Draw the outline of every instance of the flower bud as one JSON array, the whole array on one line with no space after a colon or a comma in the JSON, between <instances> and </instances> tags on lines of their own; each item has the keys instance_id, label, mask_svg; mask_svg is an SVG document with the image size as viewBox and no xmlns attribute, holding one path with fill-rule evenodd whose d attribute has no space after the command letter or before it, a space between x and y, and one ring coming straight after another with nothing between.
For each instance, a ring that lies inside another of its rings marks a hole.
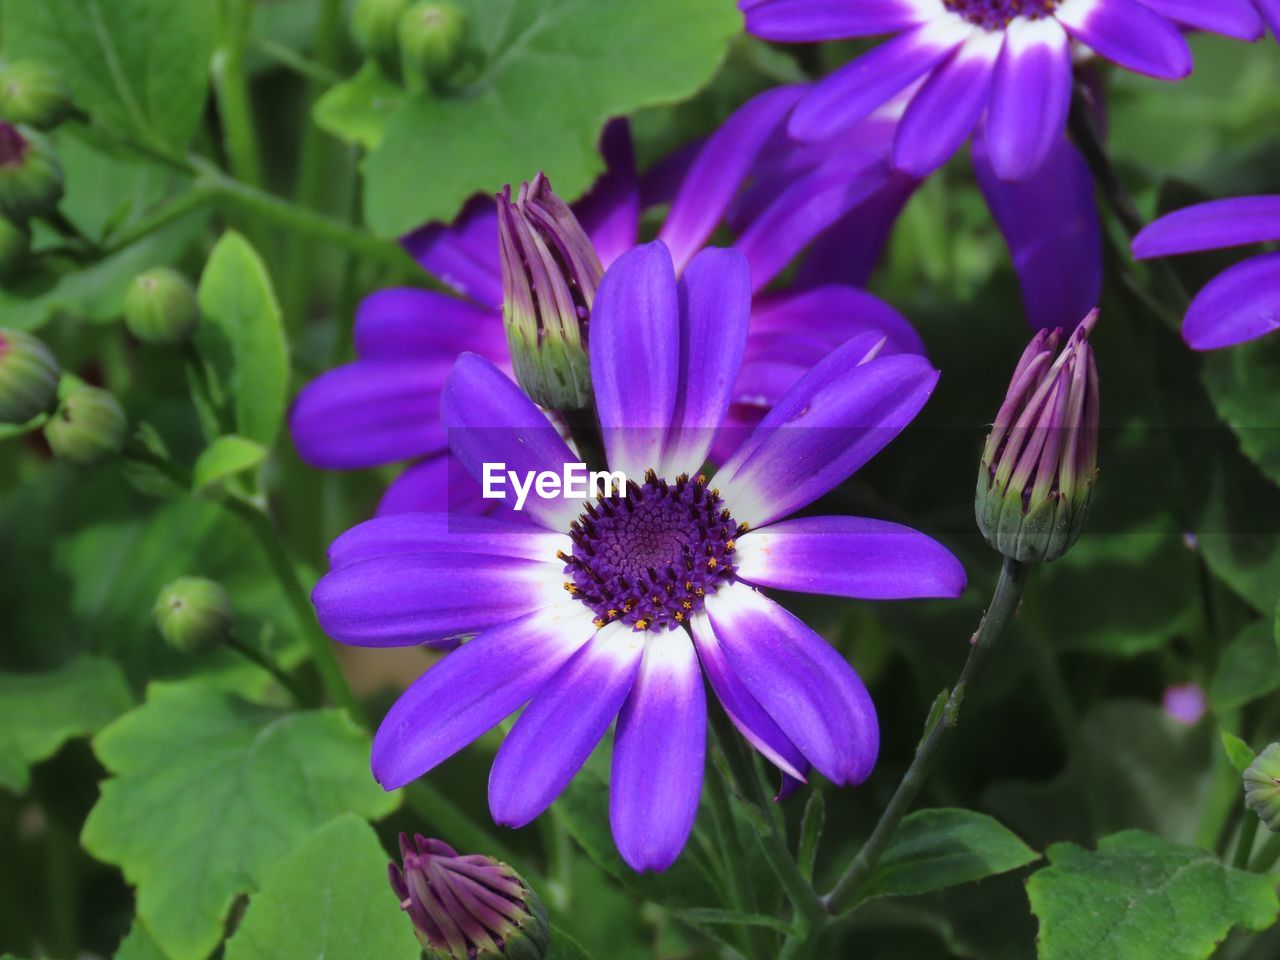
<instances>
[{"instance_id":1,"label":"flower bud","mask_svg":"<svg viewBox=\"0 0 1280 960\"><path fill-rule=\"evenodd\" d=\"M0 424L22 424L52 408L60 377L59 365L49 349L39 340L28 333L0 328Z\"/></svg>"},{"instance_id":2,"label":"flower bud","mask_svg":"<svg viewBox=\"0 0 1280 960\"><path fill-rule=\"evenodd\" d=\"M409 7L411 0L357 0L352 13L351 28L357 45L366 56L378 61L390 72L394 72L398 54L398 26L402 15Z\"/></svg>"},{"instance_id":3,"label":"flower bud","mask_svg":"<svg viewBox=\"0 0 1280 960\"><path fill-rule=\"evenodd\" d=\"M468 32L468 22L465 14L451 3L422 0L406 10L399 20L398 31L403 73L406 79L419 76L434 84L446 79L458 69L465 57Z\"/></svg>"},{"instance_id":4,"label":"flower bud","mask_svg":"<svg viewBox=\"0 0 1280 960\"><path fill-rule=\"evenodd\" d=\"M474 960L502 957L512 960L544 960L550 943L546 910L537 895L519 875L508 866L483 855L462 856L445 843L416 835L412 841L403 833L399 836L403 865L389 864L389 880L403 910L408 914L428 960Z\"/></svg>"},{"instance_id":5,"label":"flower bud","mask_svg":"<svg viewBox=\"0 0 1280 960\"><path fill-rule=\"evenodd\" d=\"M119 452L123 447L127 426L125 414L118 400L107 390L80 385L68 393L61 399L57 410L44 427L45 437L55 455L70 462L85 465L92 464Z\"/></svg>"},{"instance_id":6,"label":"flower bud","mask_svg":"<svg viewBox=\"0 0 1280 960\"><path fill-rule=\"evenodd\" d=\"M604 271L593 245L569 207L553 193L547 179L540 173L529 184L523 184L514 203L509 186L497 197L504 297L503 318L516 379L538 405L567 412L585 408L593 402L588 357L588 331L591 306Z\"/></svg>"},{"instance_id":7,"label":"flower bud","mask_svg":"<svg viewBox=\"0 0 1280 960\"><path fill-rule=\"evenodd\" d=\"M63 176L61 167L50 145L37 135L24 133L9 123L0 123L0 215L20 221L47 213L53 209L62 196Z\"/></svg>"},{"instance_id":8,"label":"flower bud","mask_svg":"<svg viewBox=\"0 0 1280 960\"><path fill-rule=\"evenodd\" d=\"M1243 774L1246 806L1254 812L1271 831L1280 833L1280 743L1272 743L1261 752Z\"/></svg>"},{"instance_id":9,"label":"flower bud","mask_svg":"<svg viewBox=\"0 0 1280 960\"><path fill-rule=\"evenodd\" d=\"M195 655L221 645L230 637L234 622L234 616L228 596L220 584L207 578L183 577L171 583L161 590L152 609L156 625L166 643L184 654Z\"/></svg>"},{"instance_id":10,"label":"flower bud","mask_svg":"<svg viewBox=\"0 0 1280 960\"><path fill-rule=\"evenodd\" d=\"M16 223L4 217L0 217L0 278L6 278L15 275L27 259L30 247L30 234L25 224Z\"/></svg>"},{"instance_id":11,"label":"flower bud","mask_svg":"<svg viewBox=\"0 0 1280 960\"><path fill-rule=\"evenodd\" d=\"M22 59L0 67L0 118L13 123L26 124L41 130L54 128L67 117L71 109L70 94L57 71L42 62Z\"/></svg>"},{"instance_id":12,"label":"flower bud","mask_svg":"<svg viewBox=\"0 0 1280 960\"><path fill-rule=\"evenodd\" d=\"M182 342L192 334L200 319L200 310L192 284L180 273L168 267L158 267L138 275L129 286L124 303L124 317L127 328L141 341L152 344L173 344Z\"/></svg>"},{"instance_id":13,"label":"flower bud","mask_svg":"<svg viewBox=\"0 0 1280 960\"><path fill-rule=\"evenodd\" d=\"M1087 338L1098 318L1096 309L1083 320L1057 355L1061 331L1040 331L1023 353L983 451L977 485L976 512L978 525L989 543L1008 558L1023 562L1049 562L1063 555L1078 538L1086 520L1096 476L1099 411L1099 391L1096 364Z\"/></svg>"}]
</instances>

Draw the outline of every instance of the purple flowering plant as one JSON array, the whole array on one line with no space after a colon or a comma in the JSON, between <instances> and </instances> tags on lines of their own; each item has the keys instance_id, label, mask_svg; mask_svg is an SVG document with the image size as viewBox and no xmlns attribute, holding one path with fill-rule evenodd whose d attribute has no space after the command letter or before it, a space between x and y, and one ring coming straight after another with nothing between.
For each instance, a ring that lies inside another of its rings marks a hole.
<instances>
[{"instance_id":1,"label":"purple flowering plant","mask_svg":"<svg viewBox=\"0 0 1280 960\"><path fill-rule=\"evenodd\" d=\"M0 957L141 960L816 960L828 958L1271 958L1280 926L1280 659L1274 637L1280 594L1280 316L1278 0L123 0L0 4L0 904Z\"/></svg>"}]
</instances>

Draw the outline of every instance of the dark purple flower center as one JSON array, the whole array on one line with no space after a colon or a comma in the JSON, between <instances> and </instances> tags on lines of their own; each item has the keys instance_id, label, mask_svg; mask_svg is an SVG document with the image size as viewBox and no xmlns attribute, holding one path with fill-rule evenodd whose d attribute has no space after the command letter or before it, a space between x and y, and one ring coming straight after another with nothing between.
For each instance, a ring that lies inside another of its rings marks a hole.
<instances>
[{"instance_id":1,"label":"dark purple flower center","mask_svg":"<svg viewBox=\"0 0 1280 960\"><path fill-rule=\"evenodd\" d=\"M643 484L629 483L626 494L597 498L571 526L572 555L561 554L569 580L565 588L596 613L598 626L617 620L641 629L673 628L702 607L705 597L734 576L735 538L747 529L735 522L715 489L707 489L705 476L691 479L683 475L670 484L649 471Z\"/></svg>"},{"instance_id":2,"label":"dark purple flower center","mask_svg":"<svg viewBox=\"0 0 1280 960\"><path fill-rule=\"evenodd\" d=\"M989 30L999 30L1008 26L1014 18L1037 19L1050 15L1058 4L1058 0L942 0L946 8L971 23Z\"/></svg>"},{"instance_id":3,"label":"dark purple flower center","mask_svg":"<svg viewBox=\"0 0 1280 960\"><path fill-rule=\"evenodd\" d=\"M27 141L15 127L7 123L0 123L0 167L16 165L21 164L26 154L27 146Z\"/></svg>"}]
</instances>

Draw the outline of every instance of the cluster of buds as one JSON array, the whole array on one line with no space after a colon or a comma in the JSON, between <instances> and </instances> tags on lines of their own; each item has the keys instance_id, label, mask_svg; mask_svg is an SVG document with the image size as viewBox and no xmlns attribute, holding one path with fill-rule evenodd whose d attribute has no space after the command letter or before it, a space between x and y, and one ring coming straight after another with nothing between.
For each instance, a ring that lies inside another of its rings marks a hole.
<instances>
[{"instance_id":1,"label":"cluster of buds","mask_svg":"<svg viewBox=\"0 0 1280 960\"><path fill-rule=\"evenodd\" d=\"M446 843L416 835L412 840L403 832L400 836L401 864L389 864L390 885L410 919L428 960L472 960L502 957L512 960L544 960L550 943L546 910L537 895L516 872L504 864L482 855L460 855Z\"/></svg>"},{"instance_id":2,"label":"cluster of buds","mask_svg":"<svg viewBox=\"0 0 1280 960\"><path fill-rule=\"evenodd\" d=\"M53 407L61 374L58 362L45 344L30 334L20 331L0 329L0 424L24 424Z\"/></svg>"},{"instance_id":3,"label":"cluster of buds","mask_svg":"<svg viewBox=\"0 0 1280 960\"><path fill-rule=\"evenodd\" d=\"M534 402L553 410L574 411L590 407L593 398L588 357L589 314L604 270L591 241L566 203L554 194L546 177L540 173L530 183L522 184L514 201L509 187L497 196L500 248L504 296L503 318L516 379Z\"/></svg>"},{"instance_id":4,"label":"cluster of buds","mask_svg":"<svg viewBox=\"0 0 1280 960\"><path fill-rule=\"evenodd\" d=\"M1096 309L1081 322L1059 353L1061 331L1041 331L1025 350L1014 372L1010 386L985 445L977 482L976 520L987 541L1006 557L1021 562L1049 562L1063 555L1078 538L1086 521L1096 476L1099 418L1099 391L1097 369L1088 337L1098 318Z\"/></svg>"},{"instance_id":5,"label":"cluster of buds","mask_svg":"<svg viewBox=\"0 0 1280 960\"><path fill-rule=\"evenodd\" d=\"M352 13L352 32L360 49L392 76L400 75L411 89L424 85L437 86L450 78L467 61L469 24L465 13L452 3L440 0L357 0Z\"/></svg>"},{"instance_id":6,"label":"cluster of buds","mask_svg":"<svg viewBox=\"0 0 1280 960\"><path fill-rule=\"evenodd\" d=\"M153 608L153 616L158 630L167 644L182 653L195 655L222 645L231 635L234 624L234 614L226 590L216 581L194 577L183 577L167 585L158 595Z\"/></svg>"},{"instance_id":7,"label":"cluster of buds","mask_svg":"<svg viewBox=\"0 0 1280 960\"><path fill-rule=\"evenodd\" d=\"M29 236L26 220L50 213L61 198L63 190L63 176L61 166L50 145L40 135L0 121L0 273L13 273L28 254Z\"/></svg>"}]
</instances>

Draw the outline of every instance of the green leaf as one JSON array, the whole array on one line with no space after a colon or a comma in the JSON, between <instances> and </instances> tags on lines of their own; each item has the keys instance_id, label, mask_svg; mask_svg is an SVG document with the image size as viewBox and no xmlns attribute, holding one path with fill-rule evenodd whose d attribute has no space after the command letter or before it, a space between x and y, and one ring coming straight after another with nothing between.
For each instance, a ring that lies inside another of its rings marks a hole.
<instances>
[{"instance_id":1,"label":"green leaf","mask_svg":"<svg viewBox=\"0 0 1280 960\"><path fill-rule=\"evenodd\" d=\"M313 108L313 120L321 129L346 142L356 144L367 150L376 148L381 139L387 120L407 96L405 89L387 78L375 62L367 61L357 73L347 80L333 86L319 98Z\"/></svg>"},{"instance_id":2,"label":"green leaf","mask_svg":"<svg viewBox=\"0 0 1280 960\"><path fill-rule=\"evenodd\" d=\"M365 205L369 223L380 236L396 236L431 220L448 220L471 193L490 192L544 170L562 195L576 198L604 168L595 146L605 121L641 107L686 99L710 79L725 54L728 42L741 28L741 16L726 0L472 0L471 20L486 32L478 40L487 64L479 80L457 96L443 97L422 93L407 100L391 115L379 144L365 161Z\"/></svg>"},{"instance_id":3,"label":"green leaf","mask_svg":"<svg viewBox=\"0 0 1280 960\"><path fill-rule=\"evenodd\" d=\"M591 960L590 956L585 949L571 936L558 926L552 923L551 932L551 939L547 957L547 960Z\"/></svg>"},{"instance_id":4,"label":"green leaf","mask_svg":"<svg viewBox=\"0 0 1280 960\"><path fill-rule=\"evenodd\" d=\"M261 891L251 898L243 920L225 947L225 960L313 960L325 957L368 957L383 960L416 960L422 952L409 919L401 912L386 882L388 857L371 826L353 814L344 814L312 833L296 849L266 872Z\"/></svg>"},{"instance_id":5,"label":"green leaf","mask_svg":"<svg viewBox=\"0 0 1280 960\"><path fill-rule=\"evenodd\" d=\"M1272 338L1263 338L1254 342L1242 344L1230 350L1215 351L1205 357L1203 381L1220 416L1235 432L1242 450L1273 482L1280 483L1280 435L1274 425L1280 422L1280 345Z\"/></svg>"},{"instance_id":6,"label":"green leaf","mask_svg":"<svg viewBox=\"0 0 1280 960\"><path fill-rule=\"evenodd\" d=\"M884 855L859 892L859 901L885 896L911 896L971 882L1019 868L1038 859L1039 855L993 818L970 810L942 808L918 811L904 818Z\"/></svg>"},{"instance_id":7,"label":"green leaf","mask_svg":"<svg viewBox=\"0 0 1280 960\"><path fill-rule=\"evenodd\" d=\"M132 706L132 697L119 668L113 661L99 658L83 658L52 672L28 674L0 673L0 787L16 791L23 791L28 785L31 765L50 757L68 740L96 732Z\"/></svg>"},{"instance_id":8,"label":"green leaf","mask_svg":"<svg viewBox=\"0 0 1280 960\"><path fill-rule=\"evenodd\" d=\"M345 714L334 711L288 713L253 705L202 683L152 684L145 704L122 717L94 738L95 753L112 774L84 826L81 842L94 857L121 867L127 880L137 886L138 915L171 960L202 960L219 944L227 912L237 896L261 888L270 867L296 847L313 829L347 810L372 818L388 814L399 802L398 795L383 793L368 772L369 739Z\"/></svg>"},{"instance_id":9,"label":"green leaf","mask_svg":"<svg viewBox=\"0 0 1280 960\"><path fill-rule=\"evenodd\" d=\"M1126 831L1103 838L1094 852L1069 843L1054 844L1046 850L1050 865L1034 873L1026 885L1031 905L1040 922L1039 949L1040 960L1131 960L1142 956L1164 960L1199 960L1209 957L1234 926L1258 932L1274 923L1279 908L1273 878L1227 868L1204 849L1179 845L1140 831Z\"/></svg>"},{"instance_id":10,"label":"green leaf","mask_svg":"<svg viewBox=\"0 0 1280 960\"><path fill-rule=\"evenodd\" d=\"M121 943L115 955L113 960L168 960L145 927L141 922L136 919L129 933Z\"/></svg>"},{"instance_id":11,"label":"green leaf","mask_svg":"<svg viewBox=\"0 0 1280 960\"><path fill-rule=\"evenodd\" d=\"M228 435L217 438L199 455L194 466L192 487L195 492L204 491L238 474L255 468L262 463L268 452L261 444L236 435Z\"/></svg>"},{"instance_id":12,"label":"green leaf","mask_svg":"<svg viewBox=\"0 0 1280 960\"><path fill-rule=\"evenodd\" d=\"M173 152L184 149L196 130L205 102L214 31L213 3L165 0L6 0L3 9L4 51L9 58L32 57L57 69L71 90L74 102L101 124L127 136Z\"/></svg>"},{"instance_id":13,"label":"green leaf","mask_svg":"<svg viewBox=\"0 0 1280 960\"><path fill-rule=\"evenodd\" d=\"M289 368L281 314L265 265L249 243L237 233L229 230L217 243L200 280L198 297L204 318L196 338L201 353L212 366L223 385L225 395L234 398L237 432L269 449L273 446L284 416Z\"/></svg>"},{"instance_id":14,"label":"green leaf","mask_svg":"<svg viewBox=\"0 0 1280 960\"><path fill-rule=\"evenodd\" d=\"M1233 767L1241 774L1252 764L1256 755L1250 746L1241 738L1225 730L1220 730L1221 742L1228 758Z\"/></svg>"},{"instance_id":15,"label":"green leaf","mask_svg":"<svg viewBox=\"0 0 1280 960\"><path fill-rule=\"evenodd\" d=\"M718 925L763 927L788 935L795 933L795 928L780 919L771 916L714 908L694 908L676 911L677 916L694 925L720 926Z\"/></svg>"},{"instance_id":16,"label":"green leaf","mask_svg":"<svg viewBox=\"0 0 1280 960\"><path fill-rule=\"evenodd\" d=\"M1209 689L1211 703L1215 712L1221 713L1247 704L1280 688L1280 654L1277 650L1273 623L1259 622L1246 627L1224 650Z\"/></svg>"}]
</instances>

